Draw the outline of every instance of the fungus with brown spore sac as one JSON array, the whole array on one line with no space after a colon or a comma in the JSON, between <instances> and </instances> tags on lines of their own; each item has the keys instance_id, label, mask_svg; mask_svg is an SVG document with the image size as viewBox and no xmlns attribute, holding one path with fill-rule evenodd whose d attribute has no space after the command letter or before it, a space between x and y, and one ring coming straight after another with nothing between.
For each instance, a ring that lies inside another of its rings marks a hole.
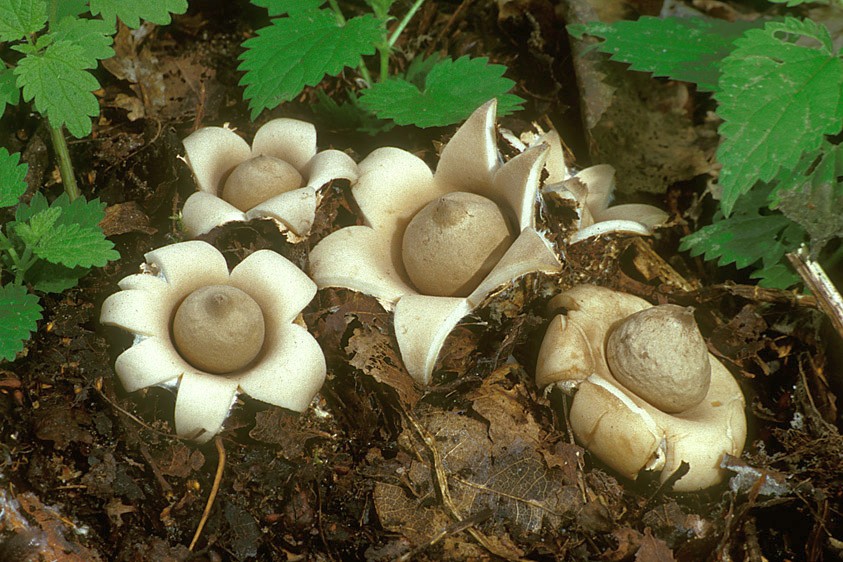
<instances>
[{"instance_id":1,"label":"fungus with brown spore sac","mask_svg":"<svg viewBox=\"0 0 843 562\"><path fill-rule=\"evenodd\" d=\"M663 483L686 461L689 471L675 482L673 490L679 492L698 491L720 483L725 475L719 464L725 454L740 456L746 437L745 402L740 389L732 375L708 350L689 309L673 305L653 306L638 297L591 285L579 285L555 297L549 305L568 311L552 319L543 340L536 368L536 377L539 387L557 386L569 393L574 392L569 415L571 429L579 442L606 464L627 478L635 479L641 470L660 470Z\"/></svg>"},{"instance_id":2,"label":"fungus with brown spore sac","mask_svg":"<svg viewBox=\"0 0 843 562\"><path fill-rule=\"evenodd\" d=\"M198 190L187 199L182 212L184 225L189 235L195 237L205 234L215 227L230 222L266 218L273 219L280 229L300 238L306 236L310 231L323 188L334 180L341 179L353 181L357 178L357 166L349 156L337 150L317 151L317 134L312 124L293 119L279 118L267 122L257 131L251 146L232 130L226 127L202 127L184 139L185 161L192 170Z\"/></svg>"},{"instance_id":3,"label":"fungus with brown spore sac","mask_svg":"<svg viewBox=\"0 0 843 562\"><path fill-rule=\"evenodd\" d=\"M224 256L209 244L199 241L190 241L159 248L146 254L147 272L128 276L119 282L120 291L108 297L103 304L100 320L103 324L121 328L135 335L133 345L118 356L114 368L126 390L130 392L151 386L162 386L176 391L175 420L176 434L202 442L207 441L220 431L239 392L264 402L299 412L306 410L327 376L324 356L315 340L300 323L300 313L315 294L316 286L301 270L277 253L267 250L255 251L229 272Z\"/></svg>"},{"instance_id":4,"label":"fungus with brown spore sac","mask_svg":"<svg viewBox=\"0 0 843 562\"><path fill-rule=\"evenodd\" d=\"M421 384L429 384L443 343L459 321L481 303L494 290L532 272L557 273L562 266L551 245L536 228L536 208L538 192L549 151L548 144L534 146L504 163L497 148L495 122L496 101L490 101L474 112L445 145L434 173L419 157L400 149L388 147L375 150L359 164L360 176L351 191L366 224L342 228L320 241L310 253L310 272L319 287L343 287L376 297L387 310L394 310L395 332L403 362L411 376Z\"/></svg>"}]
</instances>

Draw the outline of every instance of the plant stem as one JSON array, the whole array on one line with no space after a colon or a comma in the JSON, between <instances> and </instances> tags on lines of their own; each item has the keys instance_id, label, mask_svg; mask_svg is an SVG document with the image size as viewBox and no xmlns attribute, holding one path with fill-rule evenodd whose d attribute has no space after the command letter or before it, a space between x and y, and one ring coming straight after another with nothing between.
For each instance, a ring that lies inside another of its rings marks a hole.
<instances>
[{"instance_id":1,"label":"plant stem","mask_svg":"<svg viewBox=\"0 0 843 562\"><path fill-rule=\"evenodd\" d=\"M80 192L76 182L67 144L63 132L62 127L54 127L50 126L51 137L59 164L60 172L65 192L71 202L80 197Z\"/></svg>"},{"instance_id":2,"label":"plant stem","mask_svg":"<svg viewBox=\"0 0 843 562\"><path fill-rule=\"evenodd\" d=\"M379 53L380 57L380 70L378 79L379 83L384 81L388 75L389 57L391 50L390 45L384 45L378 48Z\"/></svg>"},{"instance_id":3,"label":"plant stem","mask_svg":"<svg viewBox=\"0 0 843 562\"><path fill-rule=\"evenodd\" d=\"M29 268L33 265L36 259L32 255L32 251L30 247L25 247L22 257L18 258L17 253L12 249L9 250L14 263L15 277L14 283L17 285L23 285L24 277Z\"/></svg>"},{"instance_id":4,"label":"plant stem","mask_svg":"<svg viewBox=\"0 0 843 562\"><path fill-rule=\"evenodd\" d=\"M389 47L392 48L400 35L409 23L409 22L415 14L420 8L424 2L424 0L416 0L409 10L402 19L390 37L388 43Z\"/></svg>"},{"instance_id":5,"label":"plant stem","mask_svg":"<svg viewBox=\"0 0 843 562\"><path fill-rule=\"evenodd\" d=\"M345 24L346 20L338 4L337 0L329 0L329 4L337 19L338 23Z\"/></svg>"}]
</instances>

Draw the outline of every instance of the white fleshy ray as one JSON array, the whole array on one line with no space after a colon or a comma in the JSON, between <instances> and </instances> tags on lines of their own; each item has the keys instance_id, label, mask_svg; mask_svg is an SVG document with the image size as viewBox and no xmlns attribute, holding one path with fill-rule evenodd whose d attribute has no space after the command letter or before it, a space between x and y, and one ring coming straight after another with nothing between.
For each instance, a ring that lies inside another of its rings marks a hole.
<instances>
[{"instance_id":1,"label":"white fleshy ray","mask_svg":"<svg viewBox=\"0 0 843 562\"><path fill-rule=\"evenodd\" d=\"M466 298L434 297L422 295L407 295L400 299L395 308L394 318L395 332L403 361L409 373L419 384L426 385L430 383L436 360L447 337L460 320L470 312L471 306Z\"/></svg>"},{"instance_id":2,"label":"white fleshy ray","mask_svg":"<svg viewBox=\"0 0 843 562\"><path fill-rule=\"evenodd\" d=\"M300 236L305 236L312 226L317 204L315 191L308 186L278 195L258 205L246 213L246 219L263 218L271 218L282 223L294 233Z\"/></svg>"},{"instance_id":3,"label":"white fleshy ray","mask_svg":"<svg viewBox=\"0 0 843 562\"><path fill-rule=\"evenodd\" d=\"M393 260L400 259L400 242L396 249L391 238L367 226L351 226L339 230L326 237L310 253L310 275L319 287L343 287L364 293L393 304L401 295L418 293L415 289L404 281Z\"/></svg>"},{"instance_id":4,"label":"white fleshy ray","mask_svg":"<svg viewBox=\"0 0 843 562\"><path fill-rule=\"evenodd\" d=\"M357 180L359 175L357 165L349 155L337 150L325 150L316 154L310 161L305 172L307 186L317 190L335 179L345 179L353 182Z\"/></svg>"},{"instance_id":5,"label":"white fleshy ray","mask_svg":"<svg viewBox=\"0 0 843 562\"><path fill-rule=\"evenodd\" d=\"M185 228L191 237L197 237L207 233L217 226L234 221L242 221L246 219L246 214L222 199L209 193L199 191L189 196L182 209L182 217Z\"/></svg>"},{"instance_id":6,"label":"white fleshy ray","mask_svg":"<svg viewBox=\"0 0 843 562\"><path fill-rule=\"evenodd\" d=\"M562 265L559 259L546 240L536 231L532 228L525 228L490 273L467 298L475 306L481 303L491 291L520 277L534 271L541 271L547 273L554 273L561 270Z\"/></svg>"},{"instance_id":7,"label":"white fleshy ray","mask_svg":"<svg viewBox=\"0 0 843 562\"><path fill-rule=\"evenodd\" d=\"M495 138L495 122L497 102L493 99L474 112L457 131L442 150L436 170L437 182L447 187L448 191L467 191L481 194L491 184L493 173L500 163Z\"/></svg>"},{"instance_id":8,"label":"white fleshy ray","mask_svg":"<svg viewBox=\"0 0 843 562\"><path fill-rule=\"evenodd\" d=\"M185 159L193 172L197 185L201 191L217 196L224 180L232 169L251 157L251 150L247 142L230 129L221 127L204 127L194 132L182 141L186 152Z\"/></svg>"},{"instance_id":9,"label":"white fleshy ray","mask_svg":"<svg viewBox=\"0 0 843 562\"><path fill-rule=\"evenodd\" d=\"M359 164L360 176L353 189L354 197L368 225L385 233L402 232L411 218L427 203L450 191L434 183L432 171L421 159L405 151L396 148L389 147L377 149Z\"/></svg>"},{"instance_id":10,"label":"white fleshy ray","mask_svg":"<svg viewBox=\"0 0 843 562\"><path fill-rule=\"evenodd\" d=\"M540 145L528 149L524 152L516 156L497 170L490 185L493 200L504 201L515 213L519 231L529 227L535 224L535 212L536 200L541 172L547 159L548 145Z\"/></svg>"},{"instance_id":11,"label":"white fleshy ray","mask_svg":"<svg viewBox=\"0 0 843 562\"><path fill-rule=\"evenodd\" d=\"M182 375L195 370L177 352L168 338L153 337L144 339L129 348L118 357L115 364L115 370L127 392L133 392L140 389L176 380Z\"/></svg>"},{"instance_id":12,"label":"white fleshy ray","mask_svg":"<svg viewBox=\"0 0 843 562\"><path fill-rule=\"evenodd\" d=\"M304 411L323 384L326 374L326 366L324 356L318 344L310 334L302 327L294 324L284 323L271 335L267 334L265 354L273 356L271 361L264 361L244 375L236 378L240 388L243 392L261 401L299 412Z\"/></svg>"},{"instance_id":13,"label":"white fleshy ray","mask_svg":"<svg viewBox=\"0 0 843 562\"><path fill-rule=\"evenodd\" d=\"M174 415L176 431L180 436L191 438L200 443L207 442L221 431L223 424L229 413L237 392L237 382L229 378L215 375L206 374L202 375L183 376L179 384Z\"/></svg>"},{"instance_id":14,"label":"white fleshy ray","mask_svg":"<svg viewBox=\"0 0 843 562\"><path fill-rule=\"evenodd\" d=\"M230 284L246 292L257 302L265 316L271 323L279 325L292 322L316 294L316 285L307 275L288 260L271 250L260 250L251 254L233 269L230 275Z\"/></svg>"},{"instance_id":15,"label":"white fleshy ray","mask_svg":"<svg viewBox=\"0 0 843 562\"><path fill-rule=\"evenodd\" d=\"M288 118L277 118L266 123L258 129L253 140L251 152L252 157L263 155L271 156L287 162L295 167L299 172L303 172L311 158L316 154L317 133L315 127L310 123Z\"/></svg>"}]
</instances>

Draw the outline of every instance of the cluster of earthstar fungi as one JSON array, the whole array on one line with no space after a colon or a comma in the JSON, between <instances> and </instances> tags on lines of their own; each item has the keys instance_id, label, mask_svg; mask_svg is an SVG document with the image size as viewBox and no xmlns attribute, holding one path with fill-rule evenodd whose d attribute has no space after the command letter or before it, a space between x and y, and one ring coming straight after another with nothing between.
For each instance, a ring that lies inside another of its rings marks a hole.
<instances>
[{"instance_id":1,"label":"cluster of earthstar fungi","mask_svg":"<svg viewBox=\"0 0 843 562\"><path fill-rule=\"evenodd\" d=\"M392 314L399 351L407 370L419 385L429 385L444 341L458 323L495 290L530 272L557 273L563 269L559 253L537 227L536 210L542 196L569 200L578 213L578 225L566 242L573 245L609 231L649 234L667 215L651 205L609 205L614 184L613 168L602 164L573 174L568 168L557 132L507 138L520 153L505 162L499 151L495 117L496 104L493 100L476 110L443 148L435 172L410 152L390 147L375 150L358 164L340 150L317 151L314 126L294 119L273 119L258 130L250 146L230 128L202 127L184 140L186 160L199 188L186 202L182 213L188 235L196 237L226 223L269 217L293 242L307 239L324 187L339 179L348 180L365 224L338 229L319 242L310 252L308 275L270 249L254 252L229 272L223 257L211 244L191 240L147 252L142 272L122 279L119 291L104 302L100 321L132 332L135 342L116 359L115 371L128 392L159 384L176 392L175 425L177 434L204 443L220 431L238 393L295 411L304 412L318 392L327 373L324 355L300 317L319 287L341 287L373 296ZM674 486L679 491L699 490L721 481L720 457L741 452L746 430L741 391L727 370L709 354L689 311L678 307L652 307L640 298L585 284L559 294L550 304L568 311L552 320L542 345L536 375L539 387L559 386L574 395L569 418L574 435L602 461L630 479L643 469L659 469L666 479L685 461L691 468Z\"/></svg>"}]
</instances>

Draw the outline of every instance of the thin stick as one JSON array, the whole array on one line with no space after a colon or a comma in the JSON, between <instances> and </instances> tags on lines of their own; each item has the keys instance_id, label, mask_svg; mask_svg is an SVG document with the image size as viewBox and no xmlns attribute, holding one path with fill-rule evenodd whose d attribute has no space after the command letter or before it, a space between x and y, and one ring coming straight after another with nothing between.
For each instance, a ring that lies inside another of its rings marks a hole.
<instances>
[{"instance_id":1,"label":"thin stick","mask_svg":"<svg viewBox=\"0 0 843 562\"><path fill-rule=\"evenodd\" d=\"M200 536L209 516L220 486L225 464L226 456L221 437L217 436L215 439L215 445L219 456L218 465L213 484L203 513L188 550L192 551Z\"/></svg>"},{"instance_id":2,"label":"thin stick","mask_svg":"<svg viewBox=\"0 0 843 562\"><path fill-rule=\"evenodd\" d=\"M803 245L799 250L786 254L789 261L815 296L821 310L828 316L839 336L843 339L843 299L840 293L828 277L823 268L818 262L810 258L807 248Z\"/></svg>"},{"instance_id":3,"label":"thin stick","mask_svg":"<svg viewBox=\"0 0 843 562\"><path fill-rule=\"evenodd\" d=\"M407 26L413 17L420 8L424 2L424 0L416 0L409 10L402 19L388 40L389 49L393 47L401 34Z\"/></svg>"}]
</instances>

